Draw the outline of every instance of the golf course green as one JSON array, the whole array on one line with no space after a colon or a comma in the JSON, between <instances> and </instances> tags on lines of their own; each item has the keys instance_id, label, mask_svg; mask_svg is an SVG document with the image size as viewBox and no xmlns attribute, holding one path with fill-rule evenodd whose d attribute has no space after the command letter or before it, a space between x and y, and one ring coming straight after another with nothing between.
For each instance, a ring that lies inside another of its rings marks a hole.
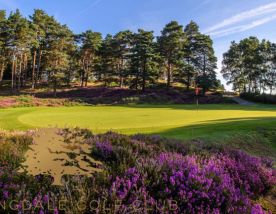
<instances>
[{"instance_id":1,"label":"golf course green","mask_svg":"<svg viewBox=\"0 0 276 214\"><path fill-rule=\"evenodd\" d=\"M235 132L239 132L248 131L264 127L276 127L276 106L268 105L244 106L229 104L219 105L201 105L198 110L195 105L143 105L111 106L85 106L63 107L32 107L16 108L0 109L0 128L7 130L23 130L35 128L58 127L78 127L91 129L95 133L100 133L108 131L114 131L126 134L144 133L149 134L158 134L163 136L187 139L197 137L206 137L210 138L222 135L230 135Z\"/></svg>"}]
</instances>

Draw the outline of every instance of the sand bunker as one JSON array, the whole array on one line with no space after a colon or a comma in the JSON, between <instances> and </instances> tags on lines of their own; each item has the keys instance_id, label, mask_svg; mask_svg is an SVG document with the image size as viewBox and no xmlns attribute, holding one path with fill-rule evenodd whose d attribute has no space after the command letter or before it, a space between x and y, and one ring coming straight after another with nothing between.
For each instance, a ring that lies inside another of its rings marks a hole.
<instances>
[{"instance_id":1,"label":"sand bunker","mask_svg":"<svg viewBox=\"0 0 276 214\"><path fill-rule=\"evenodd\" d=\"M91 146L83 142L80 136L75 136L74 133L66 133L59 129L52 128L50 129L41 129L36 132L34 136L34 144L30 146L30 150L25 154L26 161L22 165L20 172L22 172L26 170L28 174L33 175L37 175L41 174L50 175L54 178L54 185L62 185L62 175L85 175L89 176L93 173L101 171L100 167L101 163L96 161L89 156Z\"/></svg>"}]
</instances>

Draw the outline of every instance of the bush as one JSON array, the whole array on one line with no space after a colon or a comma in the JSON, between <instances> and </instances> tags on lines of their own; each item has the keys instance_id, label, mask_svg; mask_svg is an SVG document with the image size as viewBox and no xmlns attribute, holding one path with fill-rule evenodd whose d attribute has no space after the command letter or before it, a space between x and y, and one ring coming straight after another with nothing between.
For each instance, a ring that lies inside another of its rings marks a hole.
<instances>
[{"instance_id":1,"label":"bush","mask_svg":"<svg viewBox=\"0 0 276 214\"><path fill-rule=\"evenodd\" d=\"M74 133L78 136L82 132L86 143L91 145L91 157L103 163L99 167L105 171L94 174L90 178L78 176L64 176L64 187L52 186L53 178L41 175L34 177L17 172L17 167L9 162L0 162L0 202L16 200L21 212L24 200L31 201L33 207L27 213L54 213L47 209L47 203L50 199L56 213L165 213L267 213L257 202L276 186L276 175L273 161L267 158L257 158L238 150L234 150L218 147L209 147L200 142L184 143L177 140L170 140L155 136L148 136L138 135L130 137L113 133L94 135L85 131L76 130ZM19 140L15 137L9 143L18 142L18 147L25 148L26 140ZM57 210L60 199L69 202L64 210ZM14 153L19 161L23 153ZM84 209L80 211L77 207L81 204ZM44 209L34 206L40 203ZM6 152L13 154L9 148Z\"/></svg>"},{"instance_id":2,"label":"bush","mask_svg":"<svg viewBox=\"0 0 276 214\"><path fill-rule=\"evenodd\" d=\"M106 198L109 203L110 207L114 207L114 201L121 201L114 213L144 213L150 209L153 213L162 213L169 210L173 213L250 213L260 208L251 201L256 200L259 196L264 195L275 185L275 171L270 160L253 157L241 151L218 148L211 148L200 146L196 149L186 144L180 145L178 141L172 140L172 141L157 137L149 137L138 135L130 138L125 136L110 133L105 135L101 135L90 139L90 143L93 145L94 151L92 154L98 154L98 158L106 164L108 172L107 182L104 188L102 197ZM98 200L94 198L90 200Z\"/></svg>"},{"instance_id":3,"label":"bush","mask_svg":"<svg viewBox=\"0 0 276 214\"><path fill-rule=\"evenodd\" d=\"M276 104L276 95L261 94L251 93L242 93L240 96L240 97L250 101L261 103L270 104Z\"/></svg>"}]
</instances>

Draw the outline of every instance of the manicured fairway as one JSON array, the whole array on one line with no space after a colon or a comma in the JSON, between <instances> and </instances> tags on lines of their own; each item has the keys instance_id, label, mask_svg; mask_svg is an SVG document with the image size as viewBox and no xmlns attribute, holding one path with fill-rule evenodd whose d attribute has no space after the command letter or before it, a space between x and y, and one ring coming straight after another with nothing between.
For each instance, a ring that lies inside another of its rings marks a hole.
<instances>
[{"instance_id":1,"label":"manicured fairway","mask_svg":"<svg viewBox=\"0 0 276 214\"><path fill-rule=\"evenodd\" d=\"M181 138L206 137L217 137L223 134L231 135L234 132L240 132L252 130L263 127L276 127L276 107L267 105L251 106L227 105L201 105L198 111L195 105L134 105L132 106L99 106L53 107L41 107L0 109L0 128L9 130L14 129L24 130L30 128L49 127L79 127L92 129L94 133L105 132L111 130L127 134L142 133L147 133L160 134L165 136Z\"/></svg>"}]
</instances>

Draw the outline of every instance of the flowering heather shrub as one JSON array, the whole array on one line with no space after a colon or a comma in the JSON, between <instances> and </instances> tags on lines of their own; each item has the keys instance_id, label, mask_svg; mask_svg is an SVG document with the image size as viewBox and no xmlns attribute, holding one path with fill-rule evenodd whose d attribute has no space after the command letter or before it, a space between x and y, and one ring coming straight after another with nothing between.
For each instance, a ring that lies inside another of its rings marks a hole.
<instances>
[{"instance_id":1,"label":"flowering heather shrub","mask_svg":"<svg viewBox=\"0 0 276 214\"><path fill-rule=\"evenodd\" d=\"M0 162L5 163L10 165L8 166L18 167L19 164L22 160L23 155L26 150L27 150L29 145L32 143L32 139L30 136L20 133L12 133L0 132Z\"/></svg>"},{"instance_id":2,"label":"flowering heather shrub","mask_svg":"<svg viewBox=\"0 0 276 214\"><path fill-rule=\"evenodd\" d=\"M34 177L28 176L24 174L17 173L17 171L13 169L9 166L2 163L0 169L0 213L4 212L3 209L8 213L53 213L58 214L57 203L52 196L57 194L52 191L56 190L51 186L53 179L49 177L45 176L40 176Z\"/></svg>"},{"instance_id":3,"label":"flowering heather shrub","mask_svg":"<svg viewBox=\"0 0 276 214\"><path fill-rule=\"evenodd\" d=\"M111 185L108 196L110 201L119 200L122 204L118 207L117 213L125 213L137 211L144 212L150 210L154 213L160 213L171 208L170 203L175 201L177 205L177 210L169 210L173 213L255 213L261 209L260 213L265 212L257 205L253 205L252 200L256 199L260 195L264 194L275 185L275 170L272 169L272 164L271 160L252 157L241 151L214 149L211 151L202 151L198 150L198 154L190 154L189 147L185 151L177 142L174 144L176 152L163 152L166 145L159 149L153 148L163 141L159 138L151 138L140 136L135 136L127 141L120 142L120 139L114 142L117 137L113 133L112 140L113 152L117 153L119 148L123 145L128 149L128 156L123 155L117 160L119 165L124 165L125 172L121 171L114 176L110 176ZM148 153L142 153L138 156L140 147L136 150L134 144L141 144L148 149ZM129 158L129 153L138 159L135 163L124 161ZM108 142L108 135L105 135L104 142ZM173 146L168 150L173 151ZM146 140L155 142L153 144ZM141 142L142 138L146 142Z\"/></svg>"},{"instance_id":4,"label":"flowering heather shrub","mask_svg":"<svg viewBox=\"0 0 276 214\"><path fill-rule=\"evenodd\" d=\"M96 142L93 152L94 156L100 158L98 159L105 160L106 162L113 161L114 161L116 157L115 156L113 152L113 148L111 144L108 142Z\"/></svg>"},{"instance_id":5,"label":"flowering heather shrub","mask_svg":"<svg viewBox=\"0 0 276 214\"><path fill-rule=\"evenodd\" d=\"M229 162L224 163L225 159L220 159L221 156L212 157L207 159L196 156L184 156L174 153L162 153L155 159L148 159L137 168L129 168L122 177L116 177L113 182L110 190L111 198L122 201L122 205L117 212L119 213L136 210L144 211L149 209L154 210L154 214L166 210L177 213L265 213L260 206L252 205L250 201L250 196L254 193L243 192L243 188L240 188L235 182L236 177L234 177L230 174L224 168ZM177 209L169 205L172 201L177 205ZM270 187L273 183L271 180Z\"/></svg>"},{"instance_id":6,"label":"flowering heather shrub","mask_svg":"<svg viewBox=\"0 0 276 214\"><path fill-rule=\"evenodd\" d=\"M260 214L267 213L260 204L256 203L260 197L264 197L276 185L276 176L273 162L267 158L257 158L240 151L218 148L209 148L197 142L196 146L186 143L182 145L180 141L174 140L170 141L157 136L149 137L139 135L130 137L113 133L94 136L90 135L85 137L87 142L92 144L91 157L103 162L104 172L95 174L88 178L77 176L64 176L64 187L52 186L52 178L40 175L35 177L16 172L18 165L24 151L30 141L25 139L10 138L8 142L12 145L16 144L19 152L12 153L12 149L5 150L10 157L14 156L17 161L13 164L10 158L0 159L0 203L16 200L16 205L21 213L118 213L161 213L237 213ZM57 209L58 202L65 199L70 202L65 211ZM23 212L22 204L25 200L30 201L32 206L29 211ZM91 210L90 201L99 201L101 206ZM79 211L75 203L85 202L85 210ZM49 200L54 211L48 210L46 204ZM6 213L12 213L9 209Z\"/></svg>"},{"instance_id":7,"label":"flowering heather shrub","mask_svg":"<svg viewBox=\"0 0 276 214\"><path fill-rule=\"evenodd\" d=\"M220 155L220 159L223 160L222 165L225 170L230 174L236 186L240 188L245 193L252 197L262 194L266 193L272 185L276 185L276 176L275 172L272 168L266 167L269 165L271 166L271 162L268 164L267 159L263 159L254 157L252 157L241 151L229 151L228 153Z\"/></svg>"},{"instance_id":8,"label":"flowering heather shrub","mask_svg":"<svg viewBox=\"0 0 276 214\"><path fill-rule=\"evenodd\" d=\"M179 209L178 211L189 213L215 213L219 212L232 213L236 212L239 213L246 213L249 209L249 200L246 196L242 194L238 187L236 188L230 176L226 173L221 165L221 161L215 157L205 158L194 156L184 156L172 153L163 153L158 158L155 165L149 165L161 170L157 173L162 177L152 184L156 190L159 189L159 195L164 199L177 200Z\"/></svg>"},{"instance_id":9,"label":"flowering heather shrub","mask_svg":"<svg viewBox=\"0 0 276 214\"><path fill-rule=\"evenodd\" d=\"M112 183L110 190L110 194L111 200L116 201L120 201L120 206L114 211L117 213L147 213L149 208L154 206L156 202L149 194L146 184L146 177L139 172L136 168L129 168L123 177L117 177Z\"/></svg>"}]
</instances>

